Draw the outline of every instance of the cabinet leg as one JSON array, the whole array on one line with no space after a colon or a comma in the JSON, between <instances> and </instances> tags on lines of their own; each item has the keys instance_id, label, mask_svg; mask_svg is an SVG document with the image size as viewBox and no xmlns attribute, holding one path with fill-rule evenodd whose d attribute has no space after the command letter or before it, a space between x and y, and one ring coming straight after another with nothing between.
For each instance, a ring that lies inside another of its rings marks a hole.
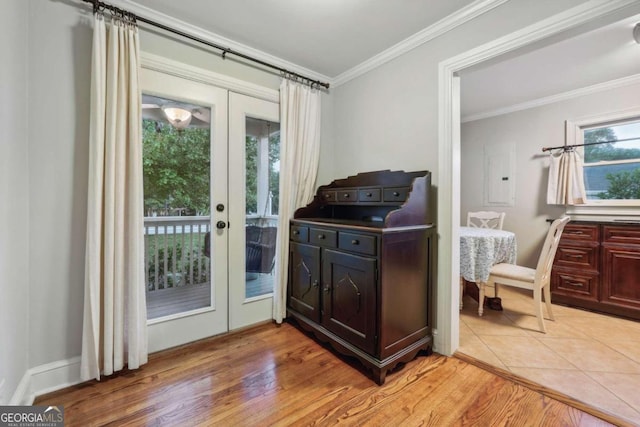
<instances>
[{"instance_id":1,"label":"cabinet leg","mask_svg":"<svg viewBox=\"0 0 640 427\"><path fill-rule=\"evenodd\" d=\"M373 371L373 378L377 385L381 386L385 383L387 371L386 369L383 369L378 371L376 370Z\"/></svg>"}]
</instances>

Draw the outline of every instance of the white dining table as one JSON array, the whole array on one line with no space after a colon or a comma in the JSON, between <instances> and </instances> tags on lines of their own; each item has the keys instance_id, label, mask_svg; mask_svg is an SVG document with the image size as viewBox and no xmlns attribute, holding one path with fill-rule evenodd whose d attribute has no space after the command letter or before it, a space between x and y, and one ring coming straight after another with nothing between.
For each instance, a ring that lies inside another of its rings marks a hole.
<instances>
[{"instance_id":1,"label":"white dining table","mask_svg":"<svg viewBox=\"0 0 640 427\"><path fill-rule=\"evenodd\" d=\"M516 237L514 233L509 231L484 228L468 227L464 226L460 228L460 273L461 277L468 281L477 283L486 283L489 277L492 266L499 263L516 263L517 247ZM483 309L483 302L479 302L479 315L482 315Z\"/></svg>"}]
</instances>

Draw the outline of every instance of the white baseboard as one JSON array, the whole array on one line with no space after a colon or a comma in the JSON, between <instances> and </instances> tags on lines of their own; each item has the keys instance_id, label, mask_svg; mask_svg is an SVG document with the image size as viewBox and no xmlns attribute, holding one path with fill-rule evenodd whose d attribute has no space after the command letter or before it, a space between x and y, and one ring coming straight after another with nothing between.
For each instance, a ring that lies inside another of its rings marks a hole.
<instances>
[{"instance_id":1,"label":"white baseboard","mask_svg":"<svg viewBox=\"0 0 640 427\"><path fill-rule=\"evenodd\" d=\"M10 405L32 405L35 397L41 395L65 388L83 382L80 377L80 356L69 359L53 362L35 367L26 371L21 380L10 401Z\"/></svg>"}]
</instances>

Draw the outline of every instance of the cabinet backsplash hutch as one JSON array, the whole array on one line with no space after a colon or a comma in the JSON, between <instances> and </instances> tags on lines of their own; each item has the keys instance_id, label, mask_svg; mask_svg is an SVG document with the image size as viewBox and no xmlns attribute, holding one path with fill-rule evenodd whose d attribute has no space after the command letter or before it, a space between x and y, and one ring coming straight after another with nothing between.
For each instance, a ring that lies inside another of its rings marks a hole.
<instances>
[{"instance_id":1,"label":"cabinet backsplash hutch","mask_svg":"<svg viewBox=\"0 0 640 427\"><path fill-rule=\"evenodd\" d=\"M433 289L435 281L435 261L436 239L435 225L429 216L430 208L431 175L429 171L410 172L386 170L362 173L319 187L313 201L308 205L296 211L290 225L289 273L287 307L289 318L294 319L302 329L312 332L319 341L328 342L339 352L356 358L369 369L378 385L384 383L387 372L401 363L410 361L421 351L430 354L432 345Z\"/></svg>"}]
</instances>

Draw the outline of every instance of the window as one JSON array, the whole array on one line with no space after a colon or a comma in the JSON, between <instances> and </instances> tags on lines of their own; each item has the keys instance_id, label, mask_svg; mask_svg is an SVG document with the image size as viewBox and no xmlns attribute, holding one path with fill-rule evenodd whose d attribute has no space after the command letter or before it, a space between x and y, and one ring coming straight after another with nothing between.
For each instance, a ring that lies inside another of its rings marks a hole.
<instances>
[{"instance_id":1,"label":"window","mask_svg":"<svg viewBox=\"0 0 640 427\"><path fill-rule=\"evenodd\" d=\"M584 179L587 196L588 204L603 205L640 205L640 111L630 111L623 113L615 114L583 121L576 123L567 122L568 144L586 144L579 150L583 154L584 164Z\"/></svg>"},{"instance_id":2,"label":"window","mask_svg":"<svg viewBox=\"0 0 640 427\"><path fill-rule=\"evenodd\" d=\"M278 215L279 193L279 173L280 139L279 124L258 119L247 118L246 155L246 215L252 217L269 217Z\"/></svg>"}]
</instances>

